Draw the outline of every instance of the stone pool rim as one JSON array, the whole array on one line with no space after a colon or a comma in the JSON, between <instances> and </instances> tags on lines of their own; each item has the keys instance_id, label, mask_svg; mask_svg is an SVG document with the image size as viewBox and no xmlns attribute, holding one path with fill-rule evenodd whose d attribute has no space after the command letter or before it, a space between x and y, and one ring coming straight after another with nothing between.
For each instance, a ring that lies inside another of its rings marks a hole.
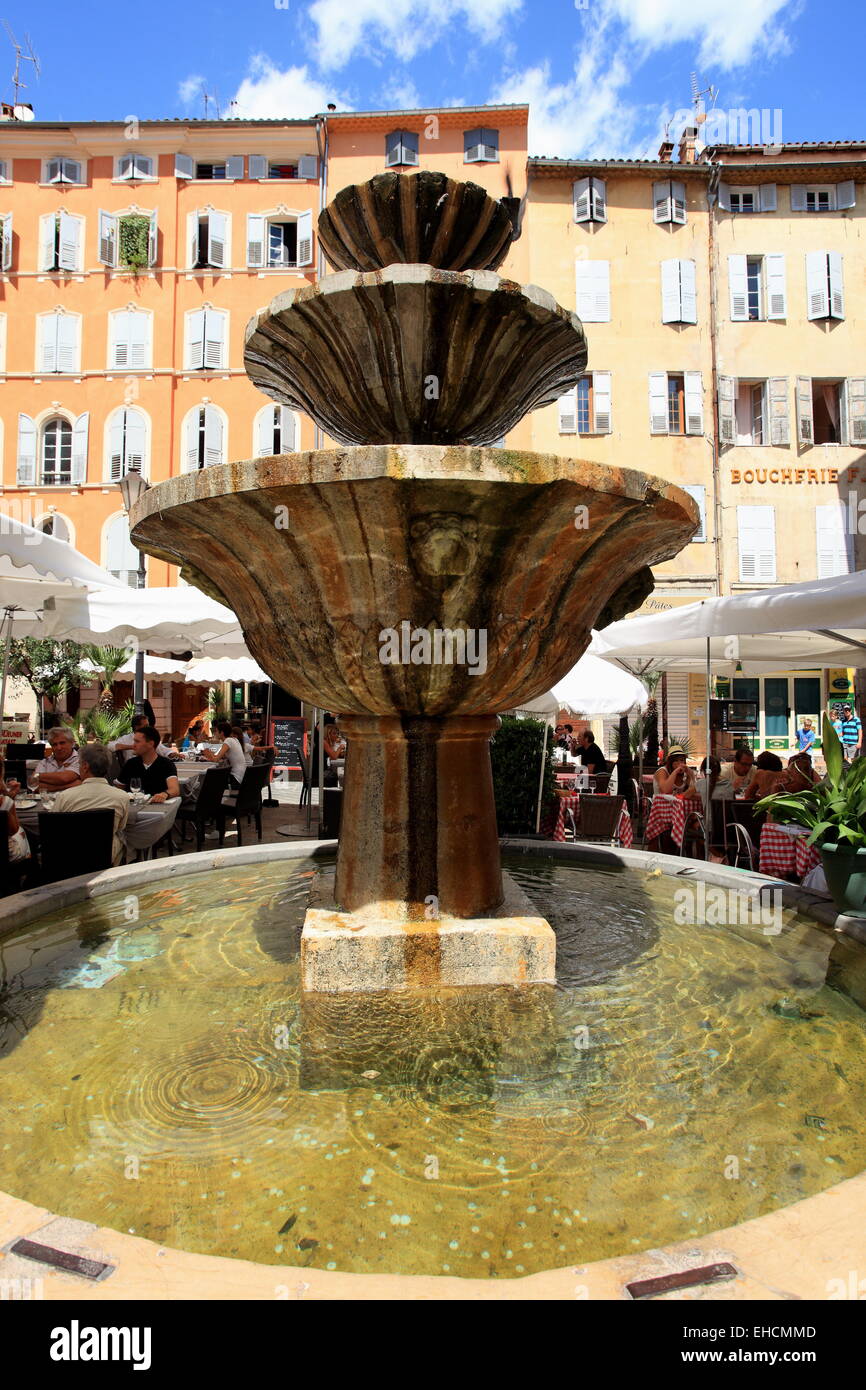
<instances>
[{"instance_id":1,"label":"stone pool rim","mask_svg":"<svg viewBox=\"0 0 866 1390\"><path fill-rule=\"evenodd\" d=\"M509 1280L467 1279L443 1275L362 1274L256 1262L184 1251L129 1234L60 1216L0 1191L0 1277L42 1278L45 1299L148 1300L223 1299L408 1300L575 1300L630 1301L628 1282L728 1259L739 1271L736 1281L692 1290L692 1300L827 1299L831 1280L845 1281L848 1271L866 1265L866 1232L861 1231L866 1192L866 1171L804 1199L738 1225L635 1254L627 1253L579 1266L571 1265ZM160 881L259 862L334 857L336 841L303 840L283 845L262 845L210 851L121 867L34 889L0 900L0 939L54 911L135 887L149 888ZM832 904L802 889L759 874L677 857L591 844L561 844L527 838L503 838L501 850L602 867L650 871L725 887L781 886L784 904L814 921L818 928L866 942L866 921L838 914ZM50 1240L63 1248L107 1257L116 1269L97 1289L79 1277L52 1272L6 1252L14 1241L56 1226L60 1229Z\"/></svg>"}]
</instances>

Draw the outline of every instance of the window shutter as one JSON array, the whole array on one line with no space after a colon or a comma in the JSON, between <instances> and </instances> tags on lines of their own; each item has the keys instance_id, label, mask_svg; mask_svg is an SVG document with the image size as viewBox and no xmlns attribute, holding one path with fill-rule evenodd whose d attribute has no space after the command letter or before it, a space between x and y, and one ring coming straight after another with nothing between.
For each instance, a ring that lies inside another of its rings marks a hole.
<instances>
[{"instance_id":1,"label":"window shutter","mask_svg":"<svg viewBox=\"0 0 866 1390\"><path fill-rule=\"evenodd\" d=\"M11 167L12 169L12 161L9 161L5 160L0 160L0 182L5 183L12 182Z\"/></svg>"},{"instance_id":2,"label":"window shutter","mask_svg":"<svg viewBox=\"0 0 866 1390\"><path fill-rule=\"evenodd\" d=\"M77 271L79 264L79 242L81 225L79 219L65 212L61 211L59 215L59 267L68 271Z\"/></svg>"},{"instance_id":3,"label":"window shutter","mask_svg":"<svg viewBox=\"0 0 866 1390\"><path fill-rule=\"evenodd\" d=\"M592 216L594 221L601 222L607 222L606 181L593 176L591 181L592 193Z\"/></svg>"},{"instance_id":4,"label":"window shutter","mask_svg":"<svg viewBox=\"0 0 866 1390\"><path fill-rule=\"evenodd\" d=\"M146 459L146 423L143 415L138 410L128 409L125 413L125 443L126 465L127 469L136 469L144 475Z\"/></svg>"},{"instance_id":5,"label":"window shutter","mask_svg":"<svg viewBox=\"0 0 866 1390\"><path fill-rule=\"evenodd\" d=\"M812 384L811 378L797 377L796 382L798 437L799 443L806 445L811 445L814 439L813 416Z\"/></svg>"},{"instance_id":6,"label":"window shutter","mask_svg":"<svg viewBox=\"0 0 866 1390\"><path fill-rule=\"evenodd\" d=\"M40 271L49 271L55 268L57 218L57 214L51 213L40 218L40 246L39 267Z\"/></svg>"},{"instance_id":7,"label":"window shutter","mask_svg":"<svg viewBox=\"0 0 866 1390\"><path fill-rule=\"evenodd\" d=\"M482 157L488 161L497 161L499 156L498 129L488 128L482 128L481 134L482 138Z\"/></svg>"},{"instance_id":8,"label":"window shutter","mask_svg":"<svg viewBox=\"0 0 866 1390\"><path fill-rule=\"evenodd\" d=\"M829 316L840 320L844 319L843 259L841 253L831 250L827 255L829 286Z\"/></svg>"},{"instance_id":9,"label":"window shutter","mask_svg":"<svg viewBox=\"0 0 866 1390\"><path fill-rule=\"evenodd\" d=\"M611 373L597 371L592 373L593 393L593 427L595 433L604 434L611 432Z\"/></svg>"},{"instance_id":10,"label":"window shutter","mask_svg":"<svg viewBox=\"0 0 866 1390\"><path fill-rule=\"evenodd\" d=\"M671 221L676 224L685 224L687 219L685 183L679 181L672 181L670 186L671 190Z\"/></svg>"},{"instance_id":11,"label":"window shutter","mask_svg":"<svg viewBox=\"0 0 866 1390\"><path fill-rule=\"evenodd\" d=\"M113 267L116 263L116 258L118 231L118 221L116 216L100 209L99 216L99 227L98 258L102 264Z\"/></svg>"},{"instance_id":12,"label":"window shutter","mask_svg":"<svg viewBox=\"0 0 866 1390\"><path fill-rule=\"evenodd\" d=\"M776 582L775 512L773 506L755 506L739 505L737 511L740 580L744 582L753 581Z\"/></svg>"},{"instance_id":13,"label":"window shutter","mask_svg":"<svg viewBox=\"0 0 866 1390\"><path fill-rule=\"evenodd\" d=\"M852 550L851 539L848 533L845 503L838 500L829 504L816 506L817 577L821 579L849 573L851 569Z\"/></svg>"},{"instance_id":14,"label":"window shutter","mask_svg":"<svg viewBox=\"0 0 866 1390\"><path fill-rule=\"evenodd\" d=\"M62 178L62 161L58 159L51 159L47 161L46 172L46 181L50 183L60 182Z\"/></svg>"},{"instance_id":15,"label":"window shutter","mask_svg":"<svg viewBox=\"0 0 866 1390\"><path fill-rule=\"evenodd\" d=\"M401 162L401 133L397 131L386 134L386 167L397 165Z\"/></svg>"},{"instance_id":16,"label":"window shutter","mask_svg":"<svg viewBox=\"0 0 866 1390\"><path fill-rule=\"evenodd\" d=\"M804 185L791 185L790 192L791 211L806 211L806 189Z\"/></svg>"},{"instance_id":17,"label":"window shutter","mask_svg":"<svg viewBox=\"0 0 866 1390\"><path fill-rule=\"evenodd\" d=\"M298 179L315 180L318 176L318 160L316 156L305 155L300 157L298 164Z\"/></svg>"},{"instance_id":18,"label":"window shutter","mask_svg":"<svg viewBox=\"0 0 866 1390\"><path fill-rule=\"evenodd\" d=\"M849 404L848 379L843 379L840 384L838 390L839 436L839 445L846 446L850 445L849 416Z\"/></svg>"},{"instance_id":19,"label":"window shutter","mask_svg":"<svg viewBox=\"0 0 866 1390\"><path fill-rule=\"evenodd\" d=\"M255 457L261 457L271 456L274 452L274 412L277 407L267 406L260 411L256 419L255 436Z\"/></svg>"},{"instance_id":20,"label":"window shutter","mask_svg":"<svg viewBox=\"0 0 866 1390\"><path fill-rule=\"evenodd\" d=\"M311 265L313 260L312 248L313 244L312 221L312 211L307 211L300 214L297 219L297 263L298 267Z\"/></svg>"},{"instance_id":21,"label":"window shutter","mask_svg":"<svg viewBox=\"0 0 866 1390\"><path fill-rule=\"evenodd\" d=\"M248 160L249 170L249 178L252 180L259 180L268 178L268 159L260 155L250 155Z\"/></svg>"},{"instance_id":22,"label":"window shutter","mask_svg":"<svg viewBox=\"0 0 866 1390\"><path fill-rule=\"evenodd\" d=\"M721 444L726 445L733 445L736 441L736 398L737 392L736 379L726 375L719 375L718 383L719 432Z\"/></svg>"},{"instance_id":23,"label":"window shutter","mask_svg":"<svg viewBox=\"0 0 866 1390\"><path fill-rule=\"evenodd\" d=\"M252 268L262 267L264 263L265 220L264 215L248 214L247 221L247 265Z\"/></svg>"},{"instance_id":24,"label":"window shutter","mask_svg":"<svg viewBox=\"0 0 866 1390\"><path fill-rule=\"evenodd\" d=\"M558 399L558 428L560 434L575 434L577 430L576 398L577 390L575 385Z\"/></svg>"},{"instance_id":25,"label":"window shutter","mask_svg":"<svg viewBox=\"0 0 866 1390\"><path fill-rule=\"evenodd\" d=\"M583 223L591 220L590 196L590 181L587 177L574 182L573 188L574 218L576 223Z\"/></svg>"},{"instance_id":26,"label":"window shutter","mask_svg":"<svg viewBox=\"0 0 866 1390\"><path fill-rule=\"evenodd\" d=\"M704 485L686 484L680 484L682 490L692 497L699 507L700 515L700 523L699 530L691 538L691 543L700 543L706 541L706 489Z\"/></svg>"},{"instance_id":27,"label":"window shutter","mask_svg":"<svg viewBox=\"0 0 866 1390\"><path fill-rule=\"evenodd\" d=\"M116 177L122 180L131 180L134 175L134 158L132 154L121 155L118 161L118 171Z\"/></svg>"},{"instance_id":28,"label":"window shutter","mask_svg":"<svg viewBox=\"0 0 866 1390\"><path fill-rule=\"evenodd\" d=\"M18 486L34 486L36 479L36 453L37 435L35 421L26 414L19 413L18 420L17 466L16 481Z\"/></svg>"},{"instance_id":29,"label":"window shutter","mask_svg":"<svg viewBox=\"0 0 866 1390\"><path fill-rule=\"evenodd\" d=\"M610 320L610 266L608 261L593 261L577 260L576 264L576 310L579 318L587 322L605 322Z\"/></svg>"},{"instance_id":30,"label":"window shutter","mask_svg":"<svg viewBox=\"0 0 866 1390\"><path fill-rule=\"evenodd\" d=\"M129 366L135 369L142 369L150 366L150 342L152 317L150 313L145 311L137 311L128 315Z\"/></svg>"},{"instance_id":31,"label":"window shutter","mask_svg":"<svg viewBox=\"0 0 866 1390\"><path fill-rule=\"evenodd\" d=\"M402 131L402 162L407 165L417 165L419 161L419 137L415 132Z\"/></svg>"},{"instance_id":32,"label":"window shutter","mask_svg":"<svg viewBox=\"0 0 866 1390\"><path fill-rule=\"evenodd\" d=\"M732 321L747 321L748 315L747 256L739 254L728 256L729 276L730 314Z\"/></svg>"},{"instance_id":33,"label":"window shutter","mask_svg":"<svg viewBox=\"0 0 866 1390\"><path fill-rule=\"evenodd\" d=\"M206 405L205 410L205 466L209 467L221 464L223 460L223 424L222 417L213 405Z\"/></svg>"},{"instance_id":34,"label":"window shutter","mask_svg":"<svg viewBox=\"0 0 866 1390\"><path fill-rule=\"evenodd\" d=\"M482 141L480 128L477 128L464 132L464 162L477 162L482 158L481 153L481 149Z\"/></svg>"},{"instance_id":35,"label":"window shutter","mask_svg":"<svg viewBox=\"0 0 866 1390\"><path fill-rule=\"evenodd\" d=\"M786 288L785 256L781 254L769 254L765 257L767 304L767 318L771 320L784 320L787 316Z\"/></svg>"},{"instance_id":36,"label":"window shutter","mask_svg":"<svg viewBox=\"0 0 866 1390\"><path fill-rule=\"evenodd\" d=\"M129 320L131 316L127 311L113 313L109 318L110 333L110 365L114 368L126 368L129 364L130 351L129 346L130 331L129 326Z\"/></svg>"},{"instance_id":37,"label":"window shutter","mask_svg":"<svg viewBox=\"0 0 866 1390\"><path fill-rule=\"evenodd\" d=\"M671 213L672 190L671 180L653 182L653 221L658 224L668 223L672 220Z\"/></svg>"},{"instance_id":38,"label":"window shutter","mask_svg":"<svg viewBox=\"0 0 866 1390\"><path fill-rule=\"evenodd\" d=\"M57 316L57 339L58 369L62 372L73 372L79 370L80 364L80 334L81 318L76 315L65 314Z\"/></svg>"},{"instance_id":39,"label":"window shutter","mask_svg":"<svg viewBox=\"0 0 866 1390\"><path fill-rule=\"evenodd\" d=\"M576 289L576 301L575 306L578 317L582 320L591 321L593 309L594 274L591 263L586 260L576 260L575 265Z\"/></svg>"},{"instance_id":40,"label":"window shutter","mask_svg":"<svg viewBox=\"0 0 866 1390\"><path fill-rule=\"evenodd\" d=\"M124 423L125 411L121 408L114 412L111 418L109 428L109 481L118 482L123 475L124 435Z\"/></svg>"},{"instance_id":41,"label":"window shutter","mask_svg":"<svg viewBox=\"0 0 866 1390\"><path fill-rule=\"evenodd\" d=\"M227 218L225 214L218 212L210 212L208 218L208 260L211 266L221 268L225 267Z\"/></svg>"},{"instance_id":42,"label":"window shutter","mask_svg":"<svg viewBox=\"0 0 866 1390\"><path fill-rule=\"evenodd\" d=\"M668 259L661 262L662 312L662 323L678 323L681 318L680 263L678 259Z\"/></svg>"},{"instance_id":43,"label":"window shutter","mask_svg":"<svg viewBox=\"0 0 866 1390\"><path fill-rule=\"evenodd\" d=\"M806 267L808 319L813 320L829 317L828 268L827 253L823 251L808 251L806 255Z\"/></svg>"},{"instance_id":44,"label":"window shutter","mask_svg":"<svg viewBox=\"0 0 866 1390\"><path fill-rule=\"evenodd\" d=\"M176 178L191 179L194 177L194 162L191 156L183 154L175 154L175 167L174 174Z\"/></svg>"},{"instance_id":45,"label":"window shutter","mask_svg":"<svg viewBox=\"0 0 866 1390\"><path fill-rule=\"evenodd\" d=\"M866 445L866 377L848 379L847 386L849 421L849 443L853 445Z\"/></svg>"},{"instance_id":46,"label":"window shutter","mask_svg":"<svg viewBox=\"0 0 866 1390\"><path fill-rule=\"evenodd\" d=\"M150 223L148 237L148 265L153 266L157 263L158 232L157 211L155 210L150 213Z\"/></svg>"},{"instance_id":47,"label":"window shutter","mask_svg":"<svg viewBox=\"0 0 866 1390\"><path fill-rule=\"evenodd\" d=\"M11 268L12 254L13 213L7 213L2 218L2 268L4 272Z\"/></svg>"},{"instance_id":48,"label":"window shutter","mask_svg":"<svg viewBox=\"0 0 866 1390\"><path fill-rule=\"evenodd\" d=\"M786 377L769 378L768 387L770 426L770 444L784 446L790 444L790 424L789 417L788 384Z\"/></svg>"},{"instance_id":49,"label":"window shutter","mask_svg":"<svg viewBox=\"0 0 866 1390\"><path fill-rule=\"evenodd\" d=\"M230 180L242 180L244 177L244 156L231 156L226 161L226 178Z\"/></svg>"},{"instance_id":50,"label":"window shutter","mask_svg":"<svg viewBox=\"0 0 866 1390\"><path fill-rule=\"evenodd\" d=\"M283 453L295 452L299 446L296 437L296 419L293 411L287 405L279 406L281 425L281 448Z\"/></svg>"},{"instance_id":51,"label":"window shutter","mask_svg":"<svg viewBox=\"0 0 866 1390\"><path fill-rule=\"evenodd\" d=\"M202 407L198 407L189 412L184 423L184 435L182 461L182 468L183 472L197 471L199 466L199 439Z\"/></svg>"},{"instance_id":52,"label":"window shutter","mask_svg":"<svg viewBox=\"0 0 866 1390\"><path fill-rule=\"evenodd\" d=\"M37 316L37 371L42 372L53 372L57 370L57 338L58 334L57 323L58 317L55 313Z\"/></svg>"},{"instance_id":53,"label":"window shutter","mask_svg":"<svg viewBox=\"0 0 866 1390\"><path fill-rule=\"evenodd\" d=\"M848 180L836 184L836 193L837 209L846 209L855 207L856 199L855 184L853 180Z\"/></svg>"},{"instance_id":54,"label":"window shutter","mask_svg":"<svg viewBox=\"0 0 866 1390\"><path fill-rule=\"evenodd\" d=\"M83 167L80 162L71 160L63 160L63 167L64 179L68 182L79 185L83 183Z\"/></svg>"},{"instance_id":55,"label":"window shutter","mask_svg":"<svg viewBox=\"0 0 866 1390\"><path fill-rule=\"evenodd\" d=\"M188 351L187 366L192 369L204 367L204 350L205 314L203 310L197 310L189 314L187 319L188 333Z\"/></svg>"},{"instance_id":56,"label":"window shutter","mask_svg":"<svg viewBox=\"0 0 866 1390\"><path fill-rule=\"evenodd\" d=\"M776 183L771 184L764 184L759 187L759 204L761 212L777 211L777 192Z\"/></svg>"},{"instance_id":57,"label":"window shutter","mask_svg":"<svg viewBox=\"0 0 866 1390\"><path fill-rule=\"evenodd\" d=\"M190 248L190 254L189 267L194 268L197 263L199 255L199 221L198 212L188 214L187 221L188 237Z\"/></svg>"},{"instance_id":58,"label":"window shutter","mask_svg":"<svg viewBox=\"0 0 866 1390\"><path fill-rule=\"evenodd\" d=\"M727 211L731 211L730 196L730 186L726 183L720 182L718 186L718 204L721 209Z\"/></svg>"},{"instance_id":59,"label":"window shutter","mask_svg":"<svg viewBox=\"0 0 866 1390\"><path fill-rule=\"evenodd\" d=\"M681 322L697 324L696 293L696 263L690 259L681 259L679 263L681 313Z\"/></svg>"},{"instance_id":60,"label":"window shutter","mask_svg":"<svg viewBox=\"0 0 866 1390\"><path fill-rule=\"evenodd\" d=\"M77 416L73 427L71 473L71 481L73 485L82 485L86 482L89 422L89 411Z\"/></svg>"},{"instance_id":61,"label":"window shutter","mask_svg":"<svg viewBox=\"0 0 866 1390\"><path fill-rule=\"evenodd\" d=\"M691 435L703 435L704 430L703 419L703 393L701 372L687 370L684 374L684 388L686 423L685 433Z\"/></svg>"},{"instance_id":62,"label":"window shutter","mask_svg":"<svg viewBox=\"0 0 866 1390\"><path fill-rule=\"evenodd\" d=\"M204 367L209 368L219 369L224 365L226 328L226 314L220 311L212 310L206 310L204 316L204 327L205 331L204 348Z\"/></svg>"},{"instance_id":63,"label":"window shutter","mask_svg":"<svg viewBox=\"0 0 866 1390\"><path fill-rule=\"evenodd\" d=\"M667 382L667 374L663 372L649 374L650 433L655 435L668 433Z\"/></svg>"}]
</instances>

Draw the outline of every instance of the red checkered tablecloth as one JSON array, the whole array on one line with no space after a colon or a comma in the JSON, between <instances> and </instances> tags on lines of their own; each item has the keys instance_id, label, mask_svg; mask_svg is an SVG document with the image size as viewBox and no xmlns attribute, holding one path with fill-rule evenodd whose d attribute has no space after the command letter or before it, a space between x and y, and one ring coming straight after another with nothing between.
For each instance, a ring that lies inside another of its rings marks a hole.
<instances>
[{"instance_id":1,"label":"red checkered tablecloth","mask_svg":"<svg viewBox=\"0 0 866 1390\"><path fill-rule=\"evenodd\" d=\"M761 832L759 851L759 871L763 874L779 877L794 874L801 879L821 862L820 852L813 846L807 846L808 831L803 828L803 833L793 833L777 824L766 822Z\"/></svg>"},{"instance_id":2,"label":"red checkered tablecloth","mask_svg":"<svg viewBox=\"0 0 866 1390\"><path fill-rule=\"evenodd\" d=\"M564 843L565 839L565 813L567 809L572 811L576 823L579 827L580 815L580 795L576 794L559 797L560 804L553 839ZM623 847L630 848L633 842L633 828L630 816L624 804L615 836Z\"/></svg>"},{"instance_id":3,"label":"red checkered tablecloth","mask_svg":"<svg viewBox=\"0 0 866 1390\"><path fill-rule=\"evenodd\" d=\"M687 816L693 812L701 815L704 808L699 797L683 799L669 794L656 794L653 799L646 829L646 840L650 841L658 837L665 831L670 831L673 840L677 847L681 849Z\"/></svg>"}]
</instances>

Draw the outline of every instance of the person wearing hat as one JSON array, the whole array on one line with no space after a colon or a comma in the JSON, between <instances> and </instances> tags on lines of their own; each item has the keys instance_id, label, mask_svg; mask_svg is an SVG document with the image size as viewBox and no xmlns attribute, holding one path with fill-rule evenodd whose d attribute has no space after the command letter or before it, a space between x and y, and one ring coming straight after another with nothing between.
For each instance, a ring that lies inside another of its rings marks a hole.
<instances>
[{"instance_id":1,"label":"person wearing hat","mask_svg":"<svg viewBox=\"0 0 866 1390\"><path fill-rule=\"evenodd\" d=\"M687 766L686 756L683 748L677 744L671 744L664 762L654 774L653 780L656 793L671 795L682 795L694 790L695 776L693 770Z\"/></svg>"}]
</instances>

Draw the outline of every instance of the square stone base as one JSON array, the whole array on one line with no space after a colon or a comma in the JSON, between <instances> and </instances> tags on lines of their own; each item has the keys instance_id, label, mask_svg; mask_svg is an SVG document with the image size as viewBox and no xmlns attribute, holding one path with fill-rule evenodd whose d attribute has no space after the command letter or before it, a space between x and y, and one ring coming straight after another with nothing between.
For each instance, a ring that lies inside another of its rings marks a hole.
<instances>
[{"instance_id":1,"label":"square stone base","mask_svg":"<svg viewBox=\"0 0 866 1390\"><path fill-rule=\"evenodd\" d=\"M387 920L366 909L350 913L337 911L334 900L334 868L319 871L312 883L301 939L301 986L307 992L326 993L453 987L555 983L555 936L548 922L536 914L528 898L507 874L503 874L504 900L500 908L486 919L462 919L445 915L432 921Z\"/></svg>"}]
</instances>

